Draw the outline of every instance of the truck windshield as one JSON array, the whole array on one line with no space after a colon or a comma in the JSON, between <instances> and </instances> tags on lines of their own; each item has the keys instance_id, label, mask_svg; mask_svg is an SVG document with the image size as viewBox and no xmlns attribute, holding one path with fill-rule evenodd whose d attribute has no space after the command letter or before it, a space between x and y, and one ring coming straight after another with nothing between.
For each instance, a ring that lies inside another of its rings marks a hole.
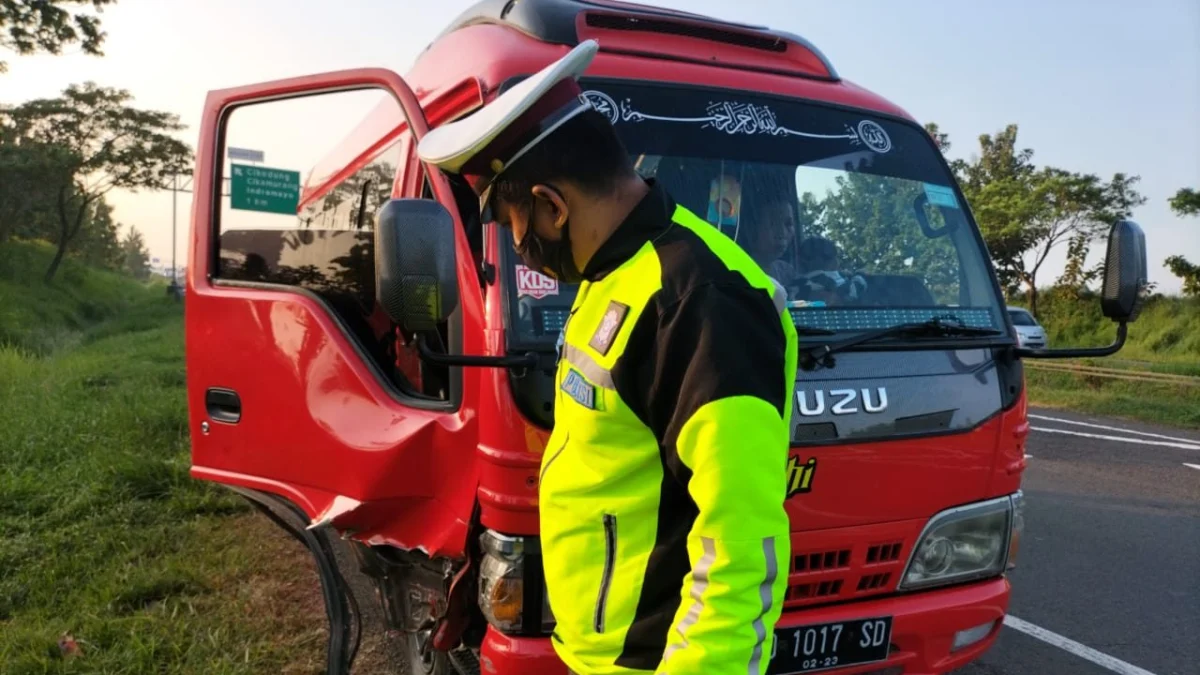
<instances>
[{"instance_id":1,"label":"truck windshield","mask_svg":"<svg viewBox=\"0 0 1200 675\"><path fill-rule=\"evenodd\" d=\"M643 176L656 178L676 201L733 238L786 290L794 322L812 333L850 333L940 318L979 328L1004 329L1003 310L987 265L984 247L934 143L920 127L887 117L823 104L727 91L584 79L585 96L611 120ZM577 291L523 267L511 249L511 233L502 232L502 265L506 278L510 345L554 344Z\"/></svg>"}]
</instances>

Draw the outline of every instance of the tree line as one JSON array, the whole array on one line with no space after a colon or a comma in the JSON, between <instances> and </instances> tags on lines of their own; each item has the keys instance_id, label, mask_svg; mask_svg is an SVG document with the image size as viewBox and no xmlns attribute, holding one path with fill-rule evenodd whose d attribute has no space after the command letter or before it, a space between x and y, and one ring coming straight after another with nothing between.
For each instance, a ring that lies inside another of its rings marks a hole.
<instances>
[{"instance_id":1,"label":"tree line","mask_svg":"<svg viewBox=\"0 0 1200 675\"><path fill-rule=\"evenodd\" d=\"M142 234L134 227L122 238L106 197L115 189L163 189L172 176L187 170L193 154L189 146L171 135L183 129L175 114L133 107L130 92L87 82L69 86L57 97L31 100L17 105L0 103L0 244L13 238L46 240L56 245L56 253L45 272L45 281L51 282L68 254L99 267L122 270L142 278L149 277L150 258ZM41 52L59 54L67 45L78 44L86 54L101 55L105 36L96 13L116 0L3 0L0 4L0 48L21 55ZM93 12L74 11L88 6ZM0 60L0 73L7 68Z\"/></svg>"},{"instance_id":2,"label":"tree line","mask_svg":"<svg viewBox=\"0 0 1200 675\"><path fill-rule=\"evenodd\" d=\"M1034 164L1032 149L1018 147L1018 125L1012 123L996 134L980 135L978 153L970 160L955 159L949 162L981 230L1000 279L1009 296L1023 291L1032 311L1036 314L1040 272L1053 249L1066 246L1066 265L1051 287L1078 294L1103 275L1103 260L1089 268L1086 263L1093 244L1104 241L1110 227L1117 221L1131 216L1132 210L1148 200L1135 189L1140 177L1117 172L1108 180L1096 175ZM1183 280L1184 295L1200 296L1200 267L1190 263L1182 256L1176 255L1166 259L1164 267ZM1200 192L1182 187L1168 202L1173 211L1180 216L1200 214ZM933 122L925 126L943 153L950 149L950 140Z\"/></svg>"},{"instance_id":3,"label":"tree line","mask_svg":"<svg viewBox=\"0 0 1200 675\"><path fill-rule=\"evenodd\" d=\"M139 232L134 229L121 241L105 197L112 189L162 189L191 163L192 149L172 135L183 128L175 114L133 107L131 93L90 83L69 86L58 97L0 106L0 243L12 237L45 239L57 245L57 252L44 278L51 281L65 255L73 255L97 264L144 273L147 254ZM955 159L949 163L978 223L1003 286L1010 296L1023 293L1036 314L1040 283L1045 283L1043 267L1053 250L1065 246L1067 264L1052 286L1081 293L1102 274L1102 264L1087 266L1088 255L1116 220L1127 217L1147 199L1135 189L1140 177L1117 172L1111 178L1034 164L1032 149L1018 147L1018 126L1013 124L996 133L980 135L978 153L970 160ZM801 217L819 230L822 222L840 221L856 231L862 250L850 251L852 258L878 265L889 259L909 261L912 248L935 244L896 241L889 233L916 230L896 227L895 218L910 217L911 194L889 195L867 177L849 177L836 200L819 201L806 194L801 203ZM85 53L101 55L105 35L95 14L69 10L88 6L97 13L117 0L0 0L0 47L19 54L60 53L64 45L78 43ZM1183 293L1200 297L1200 266L1178 255L1167 258L1164 266L1184 281ZM1170 200L1170 207L1180 216L1200 214L1200 191L1183 187ZM935 267L923 271L936 294L941 279L950 285L953 270L939 263L945 256L920 256ZM925 127L944 154L950 147L949 137L932 122Z\"/></svg>"}]
</instances>

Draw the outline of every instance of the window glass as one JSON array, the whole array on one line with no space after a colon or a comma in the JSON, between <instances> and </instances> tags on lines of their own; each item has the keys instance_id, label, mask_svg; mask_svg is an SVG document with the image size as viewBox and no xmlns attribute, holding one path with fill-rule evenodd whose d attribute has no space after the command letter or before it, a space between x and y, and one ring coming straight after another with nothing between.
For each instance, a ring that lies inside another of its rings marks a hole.
<instances>
[{"instance_id":1,"label":"window glass","mask_svg":"<svg viewBox=\"0 0 1200 675\"><path fill-rule=\"evenodd\" d=\"M1008 311L1014 325L1019 326L1034 326L1038 325L1036 321L1031 314L1024 310L1016 309L1009 309Z\"/></svg>"},{"instance_id":2,"label":"window glass","mask_svg":"<svg viewBox=\"0 0 1200 675\"><path fill-rule=\"evenodd\" d=\"M379 208L390 198L403 147L397 139L404 117L398 102L385 90L338 92L245 105L232 110L225 127L224 185L220 209L215 277L220 281L247 282L292 287L317 294L386 372L394 372L392 323L376 305L374 281L374 219Z\"/></svg>"},{"instance_id":3,"label":"window glass","mask_svg":"<svg viewBox=\"0 0 1200 675\"><path fill-rule=\"evenodd\" d=\"M885 117L807 102L687 87L584 80L585 96L611 120L643 176L656 178L678 202L737 242L786 290L793 318L798 325L840 332L868 330L950 316L975 327L1002 327L1002 308L990 276L986 254L936 147L921 128ZM511 343L544 343L556 340L576 291L521 266L511 247L511 233L504 231L502 251L509 292Z\"/></svg>"}]
</instances>

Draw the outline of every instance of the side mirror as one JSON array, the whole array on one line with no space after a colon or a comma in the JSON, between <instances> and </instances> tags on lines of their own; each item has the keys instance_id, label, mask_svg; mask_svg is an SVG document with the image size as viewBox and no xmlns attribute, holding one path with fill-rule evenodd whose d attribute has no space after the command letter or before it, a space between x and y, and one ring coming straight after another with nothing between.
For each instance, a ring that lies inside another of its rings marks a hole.
<instances>
[{"instance_id":1,"label":"side mirror","mask_svg":"<svg viewBox=\"0 0 1200 675\"><path fill-rule=\"evenodd\" d=\"M377 300L393 321L414 332L433 331L452 314L459 302L454 241L454 221L443 205L433 199L391 199L378 211L375 232L375 268Z\"/></svg>"},{"instance_id":2,"label":"side mirror","mask_svg":"<svg viewBox=\"0 0 1200 675\"><path fill-rule=\"evenodd\" d=\"M1142 307L1144 298L1143 292L1148 280L1148 268L1144 232L1138 225L1128 220L1121 220L1112 227L1109 235L1101 299L1102 313L1114 321L1122 323L1131 323L1135 321Z\"/></svg>"},{"instance_id":3,"label":"side mirror","mask_svg":"<svg viewBox=\"0 0 1200 675\"><path fill-rule=\"evenodd\" d=\"M419 333L434 330L456 310L459 302L454 219L444 206L434 199L391 199L378 211L375 232L375 274L377 300L394 322L415 333L420 356L424 361L443 366L509 368L523 370L539 366L540 358L534 353L500 356L461 355L437 353L431 350Z\"/></svg>"},{"instance_id":4,"label":"side mirror","mask_svg":"<svg viewBox=\"0 0 1200 675\"><path fill-rule=\"evenodd\" d=\"M1102 313L1118 324L1116 338L1113 343L1105 347L1062 349L1031 349L1019 348L1015 350L1017 357L1047 359L1097 357L1104 357L1115 353L1121 349L1127 339L1127 325L1136 319L1142 307L1148 279L1148 269L1144 233L1136 223L1128 220L1118 221L1111 229L1108 241L1101 299Z\"/></svg>"}]
</instances>

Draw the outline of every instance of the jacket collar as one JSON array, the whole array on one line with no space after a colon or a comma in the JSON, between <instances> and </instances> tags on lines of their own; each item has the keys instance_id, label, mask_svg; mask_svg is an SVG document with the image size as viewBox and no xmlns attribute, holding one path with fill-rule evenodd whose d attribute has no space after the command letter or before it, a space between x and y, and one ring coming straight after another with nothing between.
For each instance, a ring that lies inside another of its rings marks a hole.
<instances>
[{"instance_id":1,"label":"jacket collar","mask_svg":"<svg viewBox=\"0 0 1200 675\"><path fill-rule=\"evenodd\" d=\"M583 270L583 277L588 281L598 281L627 261L648 241L670 227L676 207L675 201L655 178L645 179L650 190L611 235L602 243Z\"/></svg>"}]
</instances>

